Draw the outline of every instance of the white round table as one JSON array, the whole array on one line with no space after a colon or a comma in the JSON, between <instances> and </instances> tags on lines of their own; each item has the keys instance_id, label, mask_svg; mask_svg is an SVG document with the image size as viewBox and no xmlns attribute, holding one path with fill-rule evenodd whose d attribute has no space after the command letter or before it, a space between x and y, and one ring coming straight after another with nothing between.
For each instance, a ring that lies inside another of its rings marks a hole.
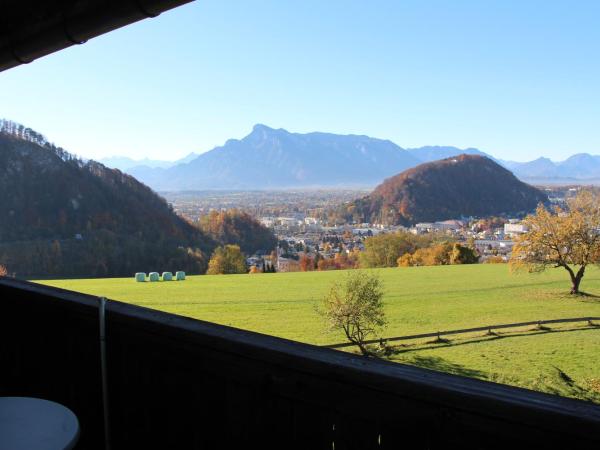
<instances>
[{"instance_id":1,"label":"white round table","mask_svg":"<svg viewBox=\"0 0 600 450\"><path fill-rule=\"evenodd\" d=\"M77 418L73 412L64 406L54 402L42 399L23 397L0 397L0 450L29 450L34 449L45 450L72 449L75 445L79 436L79 424Z\"/></svg>"}]
</instances>

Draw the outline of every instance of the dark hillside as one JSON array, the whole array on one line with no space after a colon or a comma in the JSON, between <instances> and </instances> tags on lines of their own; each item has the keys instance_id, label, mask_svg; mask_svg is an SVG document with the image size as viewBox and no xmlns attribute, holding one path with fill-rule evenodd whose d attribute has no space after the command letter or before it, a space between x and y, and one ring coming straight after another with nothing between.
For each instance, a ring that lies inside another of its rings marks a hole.
<instances>
[{"instance_id":1,"label":"dark hillside","mask_svg":"<svg viewBox=\"0 0 600 450\"><path fill-rule=\"evenodd\" d=\"M386 180L369 195L344 207L346 218L360 221L407 225L416 223L456 218L463 216L483 216L525 213L535 208L538 203L547 201L546 195L539 190L518 180L511 172L484 156L463 154L458 156L419 165Z\"/></svg>"},{"instance_id":2,"label":"dark hillside","mask_svg":"<svg viewBox=\"0 0 600 450\"><path fill-rule=\"evenodd\" d=\"M9 272L22 276L106 276L131 275L136 271L186 270L194 272L204 271L205 266L204 254L213 248L212 240L174 213L164 199L132 177L93 161L85 163L46 141L41 135L14 123L0 121L0 264L6 265Z\"/></svg>"},{"instance_id":3,"label":"dark hillside","mask_svg":"<svg viewBox=\"0 0 600 450\"><path fill-rule=\"evenodd\" d=\"M264 226L248 214L237 210L229 210L227 211L212 211L200 220L200 229L221 245L231 244L235 244L240 246L242 252L249 254L260 252L264 254L269 253L277 247L277 240L272 231Z\"/></svg>"}]
</instances>

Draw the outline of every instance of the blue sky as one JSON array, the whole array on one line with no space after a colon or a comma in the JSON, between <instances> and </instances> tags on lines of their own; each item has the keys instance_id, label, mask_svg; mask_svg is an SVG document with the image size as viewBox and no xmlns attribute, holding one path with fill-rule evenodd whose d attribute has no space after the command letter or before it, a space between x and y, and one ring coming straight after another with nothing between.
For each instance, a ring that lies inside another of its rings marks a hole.
<instances>
[{"instance_id":1,"label":"blue sky","mask_svg":"<svg viewBox=\"0 0 600 450\"><path fill-rule=\"evenodd\" d=\"M426 1L336 1L198 1L18 68L0 74L0 117L12 119L40 131L56 143L77 154L94 158L118 154L138 158L176 159L192 152L204 152L232 138L242 138L257 122L298 132L320 131L361 134L392 140L400 146L445 145L476 147L503 159L528 160L544 155L559 161L576 152L600 153L600 1Z\"/></svg>"}]
</instances>

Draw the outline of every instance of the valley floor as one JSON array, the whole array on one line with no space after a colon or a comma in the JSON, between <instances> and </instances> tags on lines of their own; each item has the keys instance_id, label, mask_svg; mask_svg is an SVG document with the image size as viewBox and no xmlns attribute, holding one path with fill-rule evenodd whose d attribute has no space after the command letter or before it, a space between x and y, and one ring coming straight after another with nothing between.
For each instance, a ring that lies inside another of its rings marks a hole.
<instances>
[{"instance_id":1,"label":"valley floor","mask_svg":"<svg viewBox=\"0 0 600 450\"><path fill-rule=\"evenodd\" d=\"M582 289L593 295L576 298L568 295L568 275L562 270L556 269L543 274L511 274L507 265L500 264L377 269L385 289L386 313L389 323L383 337L387 337L516 322L600 315L600 270L592 267L582 283ZM136 283L133 278L42 281L46 284L105 297L195 318L314 344L344 343L343 335L326 330L316 308L332 283L347 275L344 271L323 272L206 276L193 276L182 282ZM444 371L569 396L600 402L600 328L578 323L553 326L548 330L519 329L506 331L495 336L473 335L454 336L446 343L418 342L395 346L389 359Z\"/></svg>"}]
</instances>

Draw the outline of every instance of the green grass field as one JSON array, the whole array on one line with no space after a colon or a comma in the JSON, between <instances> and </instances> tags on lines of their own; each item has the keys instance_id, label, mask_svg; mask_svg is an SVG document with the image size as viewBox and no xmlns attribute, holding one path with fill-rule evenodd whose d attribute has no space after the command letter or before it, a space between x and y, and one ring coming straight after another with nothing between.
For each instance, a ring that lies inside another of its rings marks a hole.
<instances>
[{"instance_id":1,"label":"green grass field","mask_svg":"<svg viewBox=\"0 0 600 450\"><path fill-rule=\"evenodd\" d=\"M585 316L600 316L600 299L592 296L575 298L567 294L569 288L568 277L564 271L557 269L541 274L510 274L507 265L465 265L382 269L377 270L384 285L386 310L389 323L384 337L505 323ZM316 313L315 308L332 283L346 275L344 271L189 277L183 282L137 283L132 278L122 279L57 280L42 283L110 298L191 317L315 344L343 342L341 334L326 331L321 317ZM396 347L389 359L441 370L600 402L600 327L591 327L584 324L552 326L552 331L513 330L494 336L475 335L451 337L451 342L444 344L421 342ZM582 291L600 295L600 270L591 268L582 283Z\"/></svg>"}]
</instances>

